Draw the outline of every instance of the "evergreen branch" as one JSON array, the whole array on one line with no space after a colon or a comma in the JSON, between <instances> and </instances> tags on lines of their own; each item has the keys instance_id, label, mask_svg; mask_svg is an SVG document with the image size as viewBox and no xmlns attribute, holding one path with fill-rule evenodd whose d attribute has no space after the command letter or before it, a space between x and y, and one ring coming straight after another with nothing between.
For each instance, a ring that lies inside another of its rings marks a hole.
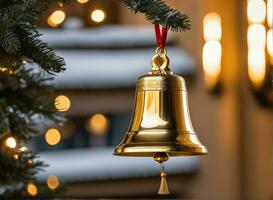
<instances>
[{"instance_id":1,"label":"evergreen branch","mask_svg":"<svg viewBox=\"0 0 273 200\"><path fill-rule=\"evenodd\" d=\"M40 34L38 33L37 28L34 24L40 17L41 13L47 9L55 0L47 0L43 1L35 0L14 0L15 3L11 4L4 8L0 9L0 19L3 23L0 24L0 45L2 51L15 57L19 56L28 58L29 61L37 63L41 68L50 73L63 71L65 68L65 63L63 59L55 54L53 50L47 46L47 44L39 39Z\"/></svg>"},{"instance_id":2,"label":"evergreen branch","mask_svg":"<svg viewBox=\"0 0 273 200\"><path fill-rule=\"evenodd\" d=\"M21 43L19 39L15 33L7 29L7 30L1 33L0 36L0 42L2 49L3 49L7 52L6 53L12 54L16 52L18 52L21 47Z\"/></svg>"},{"instance_id":3,"label":"evergreen branch","mask_svg":"<svg viewBox=\"0 0 273 200\"><path fill-rule=\"evenodd\" d=\"M151 21L153 23L157 22L159 23L163 26L173 31L185 31L190 29L190 20L188 16L182 13L177 10L170 7L167 4L160 0L120 0L121 2L125 4L128 8L136 13L139 12L144 14L147 20Z\"/></svg>"},{"instance_id":4,"label":"evergreen branch","mask_svg":"<svg viewBox=\"0 0 273 200\"><path fill-rule=\"evenodd\" d=\"M59 56L57 56L53 50L53 49L49 48L46 43L39 39L40 35L34 32L31 32L31 30L22 30L21 33L21 40L22 44L24 47L24 55L32 61L38 64L41 68L50 73L55 72L60 72L65 70L65 63L63 58Z\"/></svg>"}]
</instances>

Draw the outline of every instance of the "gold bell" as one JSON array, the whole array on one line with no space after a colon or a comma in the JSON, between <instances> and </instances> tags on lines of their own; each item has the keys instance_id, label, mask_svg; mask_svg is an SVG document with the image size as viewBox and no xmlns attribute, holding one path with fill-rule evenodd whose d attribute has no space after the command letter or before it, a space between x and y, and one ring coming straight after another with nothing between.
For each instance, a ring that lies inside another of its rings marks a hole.
<instances>
[{"instance_id":1,"label":"gold bell","mask_svg":"<svg viewBox=\"0 0 273 200\"><path fill-rule=\"evenodd\" d=\"M147 74L140 77L137 82L134 112L129 129L123 141L115 149L114 155L121 156L137 156L152 157L161 164L168 159L169 156L184 156L203 155L208 153L206 147L201 144L192 126L189 111L187 94L185 80L180 76L174 74L170 71L169 64L169 60L166 54L166 50L162 51L157 48L156 54L152 59L152 70ZM163 177L165 177L163 165L162 171Z\"/></svg>"}]
</instances>

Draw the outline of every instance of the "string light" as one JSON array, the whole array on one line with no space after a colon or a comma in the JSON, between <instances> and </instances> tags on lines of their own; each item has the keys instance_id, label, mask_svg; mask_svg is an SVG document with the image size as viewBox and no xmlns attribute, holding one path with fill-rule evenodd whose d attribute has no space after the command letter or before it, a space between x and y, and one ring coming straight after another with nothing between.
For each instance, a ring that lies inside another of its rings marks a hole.
<instances>
[{"instance_id":1,"label":"string light","mask_svg":"<svg viewBox=\"0 0 273 200\"><path fill-rule=\"evenodd\" d=\"M5 141L5 144L8 148L13 149L15 149L17 145L16 139L13 137L12 136L8 137Z\"/></svg>"},{"instance_id":2,"label":"string light","mask_svg":"<svg viewBox=\"0 0 273 200\"><path fill-rule=\"evenodd\" d=\"M63 95L60 95L56 97L55 100L55 108L61 112L64 112L70 109L71 103L69 98Z\"/></svg>"},{"instance_id":3,"label":"string light","mask_svg":"<svg viewBox=\"0 0 273 200\"><path fill-rule=\"evenodd\" d=\"M98 9L94 10L91 14L91 18L94 22L99 23L103 22L105 18L105 14L104 11L100 10L101 9Z\"/></svg>"},{"instance_id":4,"label":"string light","mask_svg":"<svg viewBox=\"0 0 273 200\"><path fill-rule=\"evenodd\" d=\"M49 176L48 176L47 180L47 184L50 189L53 190L57 188L58 186L59 188L60 183L58 179L58 177L51 175Z\"/></svg>"},{"instance_id":5,"label":"string light","mask_svg":"<svg viewBox=\"0 0 273 200\"><path fill-rule=\"evenodd\" d=\"M54 128L52 128L48 130L45 135L45 139L48 144L54 146L52 145L57 145L60 141L61 140L61 136L60 132L56 129Z\"/></svg>"},{"instance_id":6,"label":"string light","mask_svg":"<svg viewBox=\"0 0 273 200\"><path fill-rule=\"evenodd\" d=\"M54 11L48 18L47 21L49 26L54 27L54 28L60 26L58 25L62 24L65 19L66 16L64 11L60 10L58 10Z\"/></svg>"},{"instance_id":7,"label":"string light","mask_svg":"<svg viewBox=\"0 0 273 200\"><path fill-rule=\"evenodd\" d=\"M106 133L108 131L109 127L109 121L106 116L105 116L102 114L94 114L87 122L87 128L89 131L89 132L97 135L101 135Z\"/></svg>"},{"instance_id":8,"label":"string light","mask_svg":"<svg viewBox=\"0 0 273 200\"><path fill-rule=\"evenodd\" d=\"M38 189L36 185L32 183L29 183L27 186L27 192L32 196L36 196L38 193Z\"/></svg>"}]
</instances>

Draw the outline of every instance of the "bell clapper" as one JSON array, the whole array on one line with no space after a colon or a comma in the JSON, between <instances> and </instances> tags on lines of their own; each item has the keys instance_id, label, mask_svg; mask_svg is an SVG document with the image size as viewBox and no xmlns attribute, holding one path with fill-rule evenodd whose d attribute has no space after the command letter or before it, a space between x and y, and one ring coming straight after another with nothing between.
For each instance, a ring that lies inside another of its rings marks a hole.
<instances>
[{"instance_id":1,"label":"bell clapper","mask_svg":"<svg viewBox=\"0 0 273 200\"><path fill-rule=\"evenodd\" d=\"M166 195L170 194L167 182L166 177L167 176L165 172L164 162L168 160L169 158L168 154L163 152L164 153L156 153L154 156L154 160L158 162L160 164L161 170L160 177L161 175L161 182L160 187L158 193L158 194L162 195Z\"/></svg>"}]
</instances>

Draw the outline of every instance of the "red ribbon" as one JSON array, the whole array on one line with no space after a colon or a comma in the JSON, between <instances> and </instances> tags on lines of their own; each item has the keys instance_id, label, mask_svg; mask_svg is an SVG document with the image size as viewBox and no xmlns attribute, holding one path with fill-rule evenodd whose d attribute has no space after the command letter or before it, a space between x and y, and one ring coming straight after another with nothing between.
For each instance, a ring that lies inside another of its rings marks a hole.
<instances>
[{"instance_id":1,"label":"red ribbon","mask_svg":"<svg viewBox=\"0 0 273 200\"><path fill-rule=\"evenodd\" d=\"M161 32L159 23L155 23L155 31L158 48L159 46L162 49L166 48L165 47L166 42L167 38L168 28L164 27L162 27L162 31Z\"/></svg>"}]
</instances>

